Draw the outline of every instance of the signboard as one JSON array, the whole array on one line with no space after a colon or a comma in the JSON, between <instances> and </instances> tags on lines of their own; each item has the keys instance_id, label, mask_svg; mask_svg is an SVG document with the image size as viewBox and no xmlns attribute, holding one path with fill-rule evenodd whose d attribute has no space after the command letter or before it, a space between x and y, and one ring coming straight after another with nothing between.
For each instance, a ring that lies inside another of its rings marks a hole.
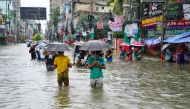
<instances>
[{"instance_id":1,"label":"signboard","mask_svg":"<svg viewBox=\"0 0 190 109\"><path fill-rule=\"evenodd\" d=\"M163 16L160 16L156 17L143 20L142 21L142 26L147 26L156 24L154 25L156 25L158 21L163 21Z\"/></svg>"},{"instance_id":2,"label":"signboard","mask_svg":"<svg viewBox=\"0 0 190 109\"><path fill-rule=\"evenodd\" d=\"M21 19L26 20L46 20L46 8L40 7L20 7L20 12L21 16L20 14L21 18Z\"/></svg>"},{"instance_id":3,"label":"signboard","mask_svg":"<svg viewBox=\"0 0 190 109\"><path fill-rule=\"evenodd\" d=\"M142 3L163 3L165 1L163 0L141 0Z\"/></svg>"},{"instance_id":4,"label":"signboard","mask_svg":"<svg viewBox=\"0 0 190 109\"><path fill-rule=\"evenodd\" d=\"M123 16L117 16L114 18L114 22L113 23L110 19L108 23L111 30L117 32L118 31L122 31L123 22L124 20L123 21Z\"/></svg>"},{"instance_id":5,"label":"signboard","mask_svg":"<svg viewBox=\"0 0 190 109\"><path fill-rule=\"evenodd\" d=\"M126 25L125 28L125 32L127 35L128 36L134 36L134 34L138 33L138 27L137 23L133 23L133 24Z\"/></svg>"},{"instance_id":6,"label":"signboard","mask_svg":"<svg viewBox=\"0 0 190 109\"><path fill-rule=\"evenodd\" d=\"M182 27L186 27L190 26L190 20L180 20L178 21L172 21L166 22L166 27L169 28Z\"/></svg>"},{"instance_id":7,"label":"signboard","mask_svg":"<svg viewBox=\"0 0 190 109\"><path fill-rule=\"evenodd\" d=\"M185 4L190 3L190 0L176 0L177 3L187 3Z\"/></svg>"},{"instance_id":8,"label":"signboard","mask_svg":"<svg viewBox=\"0 0 190 109\"><path fill-rule=\"evenodd\" d=\"M104 25L103 21L98 21L97 24L97 29L102 29Z\"/></svg>"},{"instance_id":9,"label":"signboard","mask_svg":"<svg viewBox=\"0 0 190 109\"><path fill-rule=\"evenodd\" d=\"M5 25L0 25L0 29L5 29Z\"/></svg>"},{"instance_id":10,"label":"signboard","mask_svg":"<svg viewBox=\"0 0 190 109\"><path fill-rule=\"evenodd\" d=\"M0 19L0 25L3 24L5 24L6 20L4 19Z\"/></svg>"},{"instance_id":11,"label":"signboard","mask_svg":"<svg viewBox=\"0 0 190 109\"><path fill-rule=\"evenodd\" d=\"M183 9L183 4L177 3L175 4L168 4L167 8L166 9L167 14L166 15L166 19L169 20L180 20L184 18Z\"/></svg>"},{"instance_id":12,"label":"signboard","mask_svg":"<svg viewBox=\"0 0 190 109\"><path fill-rule=\"evenodd\" d=\"M145 17L152 16L161 15L163 11L162 10L162 3L145 3L144 5L143 12L144 10L143 15Z\"/></svg>"},{"instance_id":13,"label":"signboard","mask_svg":"<svg viewBox=\"0 0 190 109\"><path fill-rule=\"evenodd\" d=\"M158 21L157 24L157 31L162 31L163 29L163 22L162 21Z\"/></svg>"},{"instance_id":14,"label":"signboard","mask_svg":"<svg viewBox=\"0 0 190 109\"><path fill-rule=\"evenodd\" d=\"M183 7L184 17L186 20L190 20L190 4L183 4Z\"/></svg>"}]
</instances>

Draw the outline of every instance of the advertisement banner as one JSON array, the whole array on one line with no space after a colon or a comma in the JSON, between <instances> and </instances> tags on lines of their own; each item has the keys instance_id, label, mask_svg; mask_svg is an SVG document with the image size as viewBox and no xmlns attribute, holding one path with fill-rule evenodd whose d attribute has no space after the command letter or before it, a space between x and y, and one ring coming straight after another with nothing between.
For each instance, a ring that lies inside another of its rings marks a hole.
<instances>
[{"instance_id":1,"label":"advertisement banner","mask_svg":"<svg viewBox=\"0 0 190 109\"><path fill-rule=\"evenodd\" d=\"M108 24L111 30L115 32L122 31L123 22L124 22L123 16L117 16L114 18L114 22L113 23L110 19L108 23Z\"/></svg>"},{"instance_id":2,"label":"advertisement banner","mask_svg":"<svg viewBox=\"0 0 190 109\"><path fill-rule=\"evenodd\" d=\"M125 31L124 31L127 35L128 36L135 36L133 35L138 33L138 27L137 23L132 23L134 24L129 24L125 26Z\"/></svg>"},{"instance_id":3,"label":"advertisement banner","mask_svg":"<svg viewBox=\"0 0 190 109\"><path fill-rule=\"evenodd\" d=\"M149 17L154 16L161 15L163 11L162 10L162 3L145 3L143 7L144 7L143 10L143 16L145 17Z\"/></svg>"},{"instance_id":4,"label":"advertisement banner","mask_svg":"<svg viewBox=\"0 0 190 109\"><path fill-rule=\"evenodd\" d=\"M181 26L185 27L186 26L190 26L190 20L181 20L177 21L172 21L166 22L166 27L181 27Z\"/></svg>"},{"instance_id":5,"label":"advertisement banner","mask_svg":"<svg viewBox=\"0 0 190 109\"><path fill-rule=\"evenodd\" d=\"M157 24L158 21L163 21L163 16L160 16L156 17L143 20L142 21L142 26L147 26Z\"/></svg>"},{"instance_id":6,"label":"advertisement banner","mask_svg":"<svg viewBox=\"0 0 190 109\"><path fill-rule=\"evenodd\" d=\"M184 17L186 20L190 20L190 4L183 4L183 7Z\"/></svg>"},{"instance_id":7,"label":"advertisement banner","mask_svg":"<svg viewBox=\"0 0 190 109\"><path fill-rule=\"evenodd\" d=\"M101 29L105 26L104 25L103 21L98 21L97 24L97 29Z\"/></svg>"}]
</instances>

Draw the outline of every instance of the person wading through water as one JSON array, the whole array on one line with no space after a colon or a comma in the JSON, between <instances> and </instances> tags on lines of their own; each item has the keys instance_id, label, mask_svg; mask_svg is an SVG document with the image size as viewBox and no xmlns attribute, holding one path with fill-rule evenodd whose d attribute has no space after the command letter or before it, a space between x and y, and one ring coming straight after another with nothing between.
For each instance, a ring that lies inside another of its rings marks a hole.
<instances>
[{"instance_id":1,"label":"person wading through water","mask_svg":"<svg viewBox=\"0 0 190 109\"><path fill-rule=\"evenodd\" d=\"M69 71L69 68L72 68L72 65L70 61L69 57L64 55L64 52L58 52L58 56L55 58L54 63L56 69L57 67L57 80L59 87L62 87L62 83L64 83L64 86L69 86L69 73L68 75Z\"/></svg>"}]
</instances>

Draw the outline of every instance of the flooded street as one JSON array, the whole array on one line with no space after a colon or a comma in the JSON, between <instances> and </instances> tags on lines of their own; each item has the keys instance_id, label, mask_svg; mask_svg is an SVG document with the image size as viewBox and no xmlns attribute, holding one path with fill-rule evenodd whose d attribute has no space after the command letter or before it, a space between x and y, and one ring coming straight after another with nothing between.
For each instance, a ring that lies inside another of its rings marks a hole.
<instances>
[{"instance_id":1,"label":"flooded street","mask_svg":"<svg viewBox=\"0 0 190 109\"><path fill-rule=\"evenodd\" d=\"M113 63L109 63L106 70L104 70L104 85L103 89L91 89L89 85L89 70L85 69L78 69L74 67L70 70L70 86L67 88L59 89L57 83L56 69L54 72L47 72L44 62L35 61L31 61L30 54L28 53L28 49L25 44L18 44L20 45L0 46L0 108L3 109L60 109L64 108L69 109L190 109L190 70L188 65L183 69L175 68L176 64L168 65L156 60L146 60L135 62L128 62L124 63L116 59Z\"/></svg>"}]
</instances>

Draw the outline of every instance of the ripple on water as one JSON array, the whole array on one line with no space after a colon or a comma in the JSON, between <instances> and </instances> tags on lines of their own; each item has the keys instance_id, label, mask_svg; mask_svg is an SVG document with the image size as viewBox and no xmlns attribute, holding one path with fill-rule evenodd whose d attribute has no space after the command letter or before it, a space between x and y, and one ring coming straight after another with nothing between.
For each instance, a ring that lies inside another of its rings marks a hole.
<instances>
[{"instance_id":1,"label":"ripple on water","mask_svg":"<svg viewBox=\"0 0 190 109\"><path fill-rule=\"evenodd\" d=\"M60 109L64 108L69 109L116 109L189 109L190 95L190 71L188 67L183 69L178 68L175 64L168 65L157 60L149 60L145 59L141 61L129 62L121 62L116 58L113 63L106 64L107 69L103 70L104 74L104 86L102 90L92 90L89 85L89 69L80 69L73 67L70 71L70 88L65 88L59 89L57 86L56 75L56 71L51 72L47 72L45 68L44 62L34 61L30 61L30 54L28 54L28 48L23 44L18 44L20 45L0 47L0 108L7 109L24 109L28 108L35 109ZM69 56L72 56L70 52L68 52Z\"/></svg>"}]
</instances>

